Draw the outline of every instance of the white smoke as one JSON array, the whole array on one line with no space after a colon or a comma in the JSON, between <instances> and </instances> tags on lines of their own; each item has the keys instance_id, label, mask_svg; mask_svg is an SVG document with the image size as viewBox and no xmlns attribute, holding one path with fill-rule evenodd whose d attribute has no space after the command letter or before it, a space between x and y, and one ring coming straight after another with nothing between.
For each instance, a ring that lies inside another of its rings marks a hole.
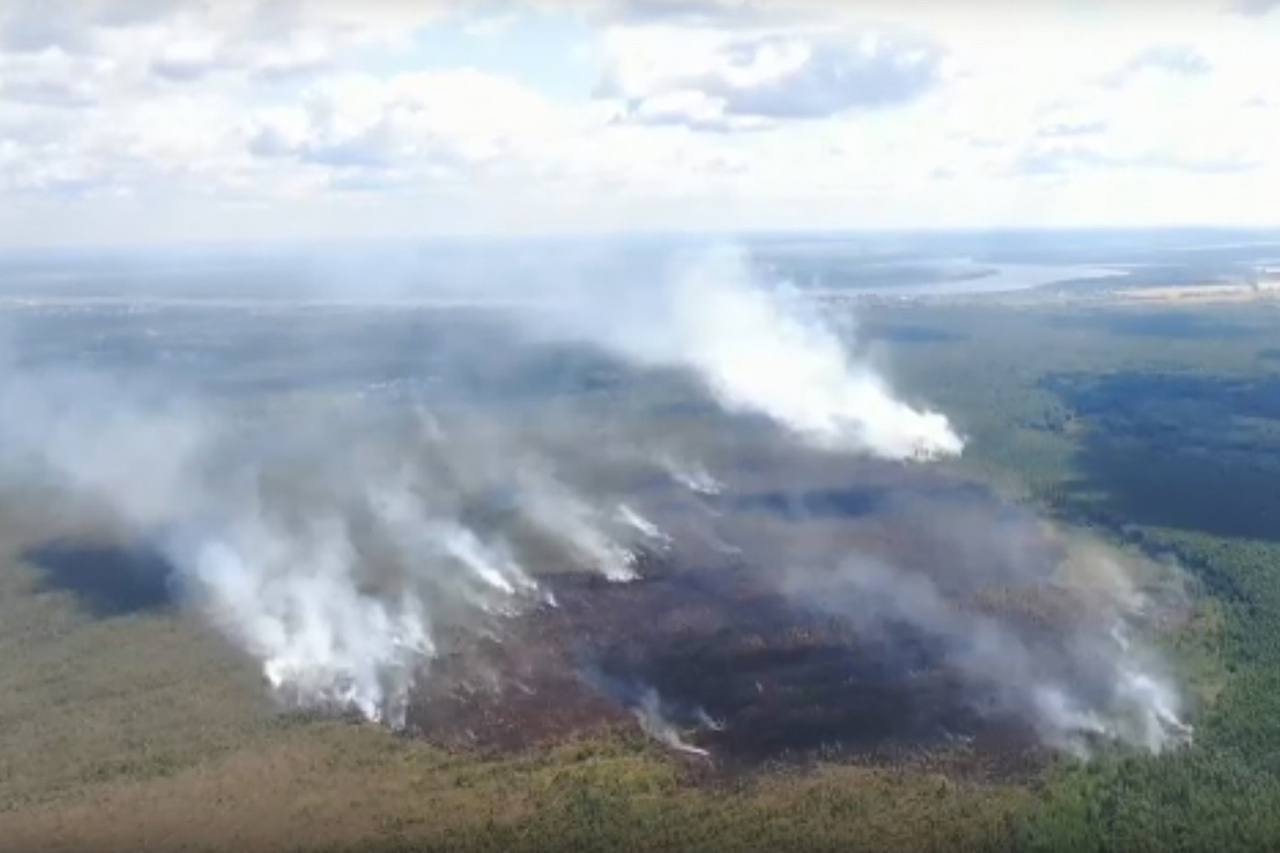
<instances>
[{"instance_id":1,"label":"white smoke","mask_svg":"<svg viewBox=\"0 0 1280 853\"><path fill-rule=\"evenodd\" d=\"M709 757L709 752L686 741L676 726L668 717L664 711L661 697L657 690L651 687L643 692L639 700L631 709L642 730L652 738L674 750L685 754L703 758Z\"/></svg>"},{"instance_id":2,"label":"white smoke","mask_svg":"<svg viewBox=\"0 0 1280 853\"><path fill-rule=\"evenodd\" d=\"M1153 655L1131 639L1127 624L1120 621L1111 635L1120 657L1116 675L1118 688L1123 704L1135 712L1116 721L1116 728L1120 739L1140 744L1149 751L1158 752L1172 745L1179 745L1190 741L1194 729L1182 719L1183 714L1180 697L1172 681L1160 671L1158 661L1153 660Z\"/></svg>"},{"instance_id":3,"label":"white smoke","mask_svg":"<svg viewBox=\"0 0 1280 853\"><path fill-rule=\"evenodd\" d=\"M706 496L712 496L720 494L723 490L723 485L701 465L692 465L682 464L669 456L662 456L656 461L671 477L676 482L693 493Z\"/></svg>"},{"instance_id":4,"label":"white smoke","mask_svg":"<svg viewBox=\"0 0 1280 853\"><path fill-rule=\"evenodd\" d=\"M653 522L627 504L620 504L617 509L617 518L624 524L637 531L648 540L661 547L669 546L672 542L671 537L666 534Z\"/></svg>"},{"instance_id":5,"label":"white smoke","mask_svg":"<svg viewBox=\"0 0 1280 853\"><path fill-rule=\"evenodd\" d=\"M204 527L194 547L169 549L202 607L225 632L261 661L264 674L278 696L302 706L351 707L369 719L401 728L412 688L437 652L437 622L465 629L482 627L486 618L512 617L539 603L555 603L524 568L500 531L480 533L420 498L402 478L392 478L362 485L367 495L365 524L379 547L363 550L353 541L347 519L310 520L300 528L271 522L269 512L249 512L250 523ZM630 578L629 552L609 540L586 509L589 505L565 486L552 491L543 482L536 499L520 504L529 521L611 580ZM425 484L424 488L449 489L449 483Z\"/></svg>"},{"instance_id":6,"label":"white smoke","mask_svg":"<svg viewBox=\"0 0 1280 853\"><path fill-rule=\"evenodd\" d=\"M344 536L327 524L303 540L281 540L269 531L256 530L237 543L221 538L200 540L187 552L178 557L205 610L222 630L262 662L263 674L278 697L304 707L325 706L356 709L367 719L401 727L415 670L436 652L422 600L407 590L393 600L362 594L357 583L356 558Z\"/></svg>"},{"instance_id":7,"label":"white smoke","mask_svg":"<svg viewBox=\"0 0 1280 853\"><path fill-rule=\"evenodd\" d=\"M700 758L710 757L709 751L688 742L683 736L671 710L654 686L609 676L595 666L589 664L581 671L581 676L600 693L611 697L627 708L644 734L675 751ZM711 730L722 730L723 726L715 722L701 709L697 709L692 716L695 722Z\"/></svg>"},{"instance_id":8,"label":"white smoke","mask_svg":"<svg viewBox=\"0 0 1280 853\"><path fill-rule=\"evenodd\" d=\"M695 711L695 717L699 724L709 731L720 732L724 731L726 727L724 722L713 718L704 709L700 708Z\"/></svg>"},{"instance_id":9,"label":"white smoke","mask_svg":"<svg viewBox=\"0 0 1280 853\"><path fill-rule=\"evenodd\" d=\"M1130 640L1127 628L1097 631L1093 619L1060 626L1061 635L1039 641L1024 636L1004 621L974 612L945 597L931 579L873 560L857 559L831 571L790 570L781 580L782 591L805 605L845 617L861 629L872 633L884 626L905 624L939 644L948 661L975 686L991 689L998 708L1028 720L1047 744L1081 754L1087 753L1091 738L1102 737L1157 752L1186 742L1192 729L1183 721L1178 694L1153 652ZM1112 607L1135 606L1134 598L1110 603Z\"/></svg>"},{"instance_id":10,"label":"white smoke","mask_svg":"<svg viewBox=\"0 0 1280 853\"><path fill-rule=\"evenodd\" d=\"M602 282L584 298L579 291L553 305L561 328L645 365L682 369L693 373L726 411L764 415L813 446L832 450L862 452L889 459L930 458L960 454L964 444L943 414L904 403L870 365L851 358L834 321L824 319L796 293L765 285L740 252L721 251L704 253L674 269L667 278L631 286L621 282Z\"/></svg>"},{"instance_id":11,"label":"white smoke","mask_svg":"<svg viewBox=\"0 0 1280 853\"><path fill-rule=\"evenodd\" d=\"M422 412L417 433L366 459L344 431L294 412L261 428L292 449L294 465L285 466L244 439L232 416L203 407L158 406L99 376L53 382L6 376L0 387L0 458L9 473L54 482L72 495L99 501L170 558L191 601L257 661L276 695L294 705L351 708L372 720L401 727L411 691L450 637L551 602L532 569L530 530L568 567L587 568L619 583L636 579L641 548L671 544L670 535L615 489L597 487L577 470L644 461L696 494L719 494L724 488L675 439L655 441L638 457L573 424L554 424L546 436L518 418L452 419ZM641 287L605 281L590 294L554 292L541 313L523 308L513 316L529 332L588 341L641 366L689 373L727 411L763 415L809 446L898 460L959 454L964 443L943 415L902 401L881 375L849 354L836 327L795 294L761 284L740 254L707 255ZM796 598L872 626L899 619L944 642L957 666L976 683L995 684L1003 700L1042 723L1045 739L1073 749L1091 736L1108 736L1158 751L1188 734L1172 685L1122 627L1111 635L1083 638L1062 667L994 619L962 611L930 582L866 560L823 576L789 574L781 581ZM627 700L647 733L680 751L706 754L680 737L655 690ZM719 552L740 554L743 550L709 530L702 534ZM291 483L280 497L262 485L276 474Z\"/></svg>"},{"instance_id":12,"label":"white smoke","mask_svg":"<svg viewBox=\"0 0 1280 853\"><path fill-rule=\"evenodd\" d=\"M195 601L227 635L261 662L264 675L277 695L291 704L355 709L370 720L401 728L414 680L437 652L433 618L478 620L481 613L507 617L536 602L538 588L500 542L487 542L454 520L434 518L409 495L384 488L369 505L375 532L389 546L382 566L370 564L379 556L361 551L353 540L346 520L337 517L308 519L300 529L272 523L269 512L245 513L226 526L207 524L164 543Z\"/></svg>"},{"instance_id":13,"label":"white smoke","mask_svg":"<svg viewBox=\"0 0 1280 853\"><path fill-rule=\"evenodd\" d=\"M274 694L287 704L305 708L349 709L392 727L403 726L410 692L437 652L441 630L483 630L487 619L509 617L552 600L527 571L500 528L481 531L461 521L460 510L489 484L485 459L500 467L512 436L480 436L471 444L446 442L438 422L417 441L405 440L382 457L363 455L338 426L301 429L292 416L268 423L267 434L295 433L295 460L280 460L247 438L234 417L194 402L158 404L100 376L14 376L0 384L7 417L0 427L0 464L6 477L53 487L60 495L100 507L131 536L151 543L174 566L176 587L226 635L257 660ZM618 581L636 576L625 530L641 538L655 534L638 513L609 513L561 482L535 474L537 465L513 470L522 518L587 567Z\"/></svg>"},{"instance_id":14,"label":"white smoke","mask_svg":"<svg viewBox=\"0 0 1280 853\"><path fill-rule=\"evenodd\" d=\"M566 545L572 557L580 563L597 570L612 582L628 582L638 578L635 550L619 542L618 537L610 535L610 521L615 528L621 526L601 509L586 502L561 483L549 477L536 475L525 470L521 475L518 500L529 521L536 527Z\"/></svg>"}]
</instances>

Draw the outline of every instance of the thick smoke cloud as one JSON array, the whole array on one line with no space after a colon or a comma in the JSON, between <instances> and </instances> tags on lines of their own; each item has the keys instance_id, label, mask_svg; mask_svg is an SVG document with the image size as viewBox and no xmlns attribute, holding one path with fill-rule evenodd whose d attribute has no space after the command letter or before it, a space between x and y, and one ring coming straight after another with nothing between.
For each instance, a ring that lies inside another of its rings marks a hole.
<instances>
[{"instance_id":1,"label":"thick smoke cloud","mask_svg":"<svg viewBox=\"0 0 1280 853\"><path fill-rule=\"evenodd\" d=\"M871 634L903 622L941 646L948 661L1003 711L1033 720L1047 742L1070 747L1090 732L1159 750L1184 732L1176 697L1153 655L1140 649L1129 624L1135 608L1122 583L1104 597L1098 621L1042 642L989 615L958 606L930 579L813 539L758 541L768 528L726 524L742 414L772 426L767 446L896 462L959 455L964 443L945 416L905 401L867 364L852 356L838 330L795 293L758 279L745 255L719 252L682 256L636 273L601 279L563 262L532 282L485 278L474 295L496 305L514 352L571 344L618 361L637 378L667 377L698 404L696 417L647 412L628 389L606 401L543 400L531 408L497 408L467 385L499 358L474 347L433 367L441 378L411 406L386 410L350 397L324 408L237 405L142 386L128 377L7 366L0 377L0 484L20 489L35 482L70 501L92 504L131 536L147 541L170 560L183 599L255 659L275 696L297 706L354 710L368 719L400 728L412 694L446 652L481 637L501 638L503 623L557 605L549 580L566 571L591 572L607 583L630 583L644 576L644 555L678 552L695 539L725 559L759 560L760 579L803 609L826 611ZM673 698L629 684L626 703L644 729L675 748L698 754L667 719ZM1008 543L1000 527L965 528L957 543ZM663 493L664 515L652 515L644 494Z\"/></svg>"},{"instance_id":2,"label":"thick smoke cloud","mask_svg":"<svg viewBox=\"0 0 1280 853\"><path fill-rule=\"evenodd\" d=\"M726 249L677 258L654 279L639 280L621 292L600 282L561 290L545 307L556 330L596 343L641 364L687 370L695 376L727 411L764 415L792 432L796 437L824 449L863 452L886 459L927 458L960 454L964 444L943 414L905 404L870 366L853 360L834 325L783 283L765 284L751 268L747 257L740 252Z\"/></svg>"},{"instance_id":3,"label":"thick smoke cloud","mask_svg":"<svg viewBox=\"0 0 1280 853\"><path fill-rule=\"evenodd\" d=\"M369 452L368 442L353 443L345 428L308 429L292 418L238 425L197 402L162 404L92 377L10 377L3 390L5 475L40 482L61 496L89 501L135 536L146 538L176 566L178 586L194 605L262 664L264 676L280 698L302 706L348 707L373 720L399 726L412 683L437 653L438 634L483 630L486 622L547 601L520 561L505 531L539 540L562 561L619 581L632 579L633 542L653 535L639 516L601 494L587 499L537 465L534 436L523 458L506 450L513 436L451 436L439 428L423 433L396 431L394 445ZM516 523L480 531L463 520L468 510L501 511L490 496L497 491L510 496ZM258 437L297 429L301 445L282 458L278 444ZM356 418L378 440L386 440L386 426Z\"/></svg>"}]
</instances>

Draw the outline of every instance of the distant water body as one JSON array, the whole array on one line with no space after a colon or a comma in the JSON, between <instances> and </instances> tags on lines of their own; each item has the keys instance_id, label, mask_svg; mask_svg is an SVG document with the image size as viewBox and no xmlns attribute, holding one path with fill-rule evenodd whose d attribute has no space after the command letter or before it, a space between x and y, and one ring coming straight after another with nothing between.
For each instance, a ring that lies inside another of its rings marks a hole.
<instances>
[{"instance_id":1,"label":"distant water body","mask_svg":"<svg viewBox=\"0 0 1280 853\"><path fill-rule=\"evenodd\" d=\"M497 262L489 269L480 261L453 265L446 258L406 264L404 269L383 269L375 265L344 277L312 263L195 263L185 266L163 263L116 267L70 266L60 268L0 270L0 303L47 307L120 305L291 306L302 304L339 308L376 305L445 308L503 307L513 300L480 297L476 285L522 275L524 270ZM899 256L891 260L804 248L803 252L757 259L767 276L803 283L805 291L815 295L936 296L991 294L1027 290L1068 281L1125 277L1133 272L1124 265L1099 266L1061 263L1004 263L966 256ZM599 266L600 277L663 274L662 264L635 264L623 257L612 269L607 263ZM568 258L567 269L575 271L573 260ZM522 298L536 302L536 292Z\"/></svg>"},{"instance_id":2,"label":"distant water body","mask_svg":"<svg viewBox=\"0 0 1280 853\"><path fill-rule=\"evenodd\" d=\"M1130 271L1116 268L1075 265L1015 264L972 264L965 261L938 267L939 277L917 283L902 282L892 285L863 284L843 289L847 293L883 296L932 296L992 294L1029 290L1054 284L1085 279L1118 278L1128 276Z\"/></svg>"}]
</instances>

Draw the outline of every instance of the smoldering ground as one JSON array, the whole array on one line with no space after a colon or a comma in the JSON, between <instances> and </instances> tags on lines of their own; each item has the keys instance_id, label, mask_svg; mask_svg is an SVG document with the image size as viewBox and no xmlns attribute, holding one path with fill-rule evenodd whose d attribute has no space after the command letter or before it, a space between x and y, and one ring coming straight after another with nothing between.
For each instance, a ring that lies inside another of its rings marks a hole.
<instances>
[{"instance_id":1,"label":"smoldering ground","mask_svg":"<svg viewBox=\"0 0 1280 853\"><path fill-rule=\"evenodd\" d=\"M763 281L742 254L718 253L651 269L642 279L620 267L543 269L531 282L526 268L474 279L485 309L415 305L260 310L256 304L155 310L139 304L111 318L47 310L40 322L94 329L93 360L12 358L0 388L3 485L11 501L35 491L161 556L178 599L196 616L210 620L259 664L270 689L285 704L347 711L446 742L518 747L604 725L634 725L690 755L761 756L961 740L1081 749L1110 739L1157 751L1187 737L1173 679L1141 639L1150 605L1118 563L1065 546L1033 518L926 463L960 453L964 440L943 415L902 397L803 296Z\"/></svg>"},{"instance_id":2,"label":"smoldering ground","mask_svg":"<svg viewBox=\"0 0 1280 853\"><path fill-rule=\"evenodd\" d=\"M751 454L751 470L720 471L722 491L710 498L669 500L656 487L633 503L671 538L669 544L647 550L636 582L615 586L573 572L544 579L559 605L505 623L499 639L448 656L409 712L410 729L450 746L519 749L582 731L629 725L628 713L663 716L666 742L706 750L718 762L746 764L839 755L889 759L923 751L961 749L1007 772L1025 768L1048 748L1083 753L1115 740L1141 749L1162 750L1186 739L1173 679L1157 656L1128 643L1151 628L1150 620L1180 601L1148 602L1127 584L1127 569L1103 553L972 486L933 472L865 460L846 460L834 472L824 454L764 447ZM758 487L787 481L787 501Z\"/></svg>"}]
</instances>

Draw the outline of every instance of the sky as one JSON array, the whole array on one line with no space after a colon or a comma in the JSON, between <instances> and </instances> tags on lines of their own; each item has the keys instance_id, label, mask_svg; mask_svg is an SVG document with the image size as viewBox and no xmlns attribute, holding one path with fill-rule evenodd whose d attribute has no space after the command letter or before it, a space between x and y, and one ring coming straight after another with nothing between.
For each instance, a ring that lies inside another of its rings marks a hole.
<instances>
[{"instance_id":1,"label":"sky","mask_svg":"<svg viewBox=\"0 0 1280 853\"><path fill-rule=\"evenodd\" d=\"M1045 0L530 0L526 3L363 0L0 0L0 246L23 247L493 234L816 229L829 230L1186 225L1273 226L1280 217L1280 0L1049 1Z\"/></svg>"}]
</instances>

